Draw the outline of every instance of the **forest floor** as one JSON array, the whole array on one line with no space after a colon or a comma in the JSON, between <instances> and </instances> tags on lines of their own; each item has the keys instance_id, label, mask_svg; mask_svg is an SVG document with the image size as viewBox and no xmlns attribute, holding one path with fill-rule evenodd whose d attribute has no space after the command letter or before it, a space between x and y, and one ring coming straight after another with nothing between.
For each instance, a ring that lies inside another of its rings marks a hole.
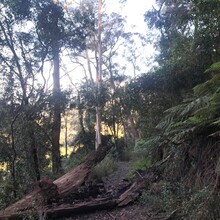
<instances>
[{"instance_id":1,"label":"forest floor","mask_svg":"<svg viewBox=\"0 0 220 220\"><path fill-rule=\"evenodd\" d=\"M145 220L154 219L155 214L157 213L152 213L149 208L148 209L146 205L144 205L137 201L133 204L120 208L116 208L108 210L103 210L90 213L88 213L77 215L67 218L62 218L62 220L116 220ZM117 165L117 169L109 176L104 180L105 187L110 189L111 190L116 188L120 188L120 185L124 183L123 182L128 176L129 172L130 164L129 162L118 162ZM158 218L157 216L157 219L164 219L162 218Z\"/></svg>"}]
</instances>

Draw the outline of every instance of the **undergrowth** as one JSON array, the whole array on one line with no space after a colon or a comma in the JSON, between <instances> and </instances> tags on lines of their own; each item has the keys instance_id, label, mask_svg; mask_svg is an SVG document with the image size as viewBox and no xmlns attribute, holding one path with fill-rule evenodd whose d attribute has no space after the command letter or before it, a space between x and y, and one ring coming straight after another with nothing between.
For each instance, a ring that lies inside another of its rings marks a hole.
<instances>
[{"instance_id":1,"label":"undergrowth","mask_svg":"<svg viewBox=\"0 0 220 220\"><path fill-rule=\"evenodd\" d=\"M63 166L65 171L68 171L75 166L76 166L83 161L83 160L86 156L88 154L87 149L83 148L78 149L76 152L71 153L70 157L66 159L67 158L63 159Z\"/></svg>"},{"instance_id":2,"label":"undergrowth","mask_svg":"<svg viewBox=\"0 0 220 220\"><path fill-rule=\"evenodd\" d=\"M104 160L99 163L92 171L90 175L90 179L94 181L101 182L99 181L104 181L106 177L107 177L115 171L117 167L117 165L116 161L109 156L106 156Z\"/></svg>"},{"instance_id":3,"label":"undergrowth","mask_svg":"<svg viewBox=\"0 0 220 220\"><path fill-rule=\"evenodd\" d=\"M174 220L184 219L191 220L215 220L220 219L220 208L219 204L220 200L220 194L213 194L213 191L211 187L204 187L198 190L192 192L188 189L184 187L179 184L175 184L167 182L157 183L160 185L156 192L154 189L155 186L152 186L148 189L143 190L142 194L139 199L139 203L146 206L154 212L161 213L168 215L173 212L176 211L172 218Z\"/></svg>"}]
</instances>

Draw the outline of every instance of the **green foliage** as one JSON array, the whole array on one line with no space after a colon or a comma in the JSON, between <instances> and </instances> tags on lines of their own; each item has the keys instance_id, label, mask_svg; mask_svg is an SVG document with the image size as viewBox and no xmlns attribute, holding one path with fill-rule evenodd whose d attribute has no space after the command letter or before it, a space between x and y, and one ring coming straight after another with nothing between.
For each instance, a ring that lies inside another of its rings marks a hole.
<instances>
[{"instance_id":1,"label":"green foliage","mask_svg":"<svg viewBox=\"0 0 220 220\"><path fill-rule=\"evenodd\" d=\"M131 172L134 173L136 172L134 171L139 171L137 170L143 171L150 167L151 164L149 160L143 158L143 159L135 161L136 162L132 163L131 168Z\"/></svg>"},{"instance_id":2,"label":"green foliage","mask_svg":"<svg viewBox=\"0 0 220 220\"><path fill-rule=\"evenodd\" d=\"M145 139L140 139L136 144L134 149L134 153L136 153L138 157L143 156L141 157L145 156L144 157L150 156L150 152L160 140L160 137L158 136L152 136L151 138Z\"/></svg>"},{"instance_id":3,"label":"green foliage","mask_svg":"<svg viewBox=\"0 0 220 220\"><path fill-rule=\"evenodd\" d=\"M192 193L189 200L187 200L183 201L182 205L183 209L183 213L182 211L183 216L187 216L191 219L200 219L199 215L201 214L198 214L208 210L204 210L205 207L202 208L201 206L207 202L205 201L208 201L211 195L212 191L210 188L206 187L204 187L196 192Z\"/></svg>"},{"instance_id":4,"label":"green foliage","mask_svg":"<svg viewBox=\"0 0 220 220\"><path fill-rule=\"evenodd\" d=\"M91 173L90 178L94 181L99 181L97 182L104 181L105 179L105 178L112 174L116 169L117 168L117 164L115 160L108 156L96 166Z\"/></svg>"},{"instance_id":5,"label":"green foliage","mask_svg":"<svg viewBox=\"0 0 220 220\"><path fill-rule=\"evenodd\" d=\"M148 190L144 190L139 200L140 203L145 205L154 211L159 212L166 213L170 213L174 210L180 207L181 203L181 200L183 200L187 199L186 192L187 191L178 184L179 183L161 182L157 182L159 183L152 183L152 184Z\"/></svg>"},{"instance_id":6,"label":"green foliage","mask_svg":"<svg viewBox=\"0 0 220 220\"><path fill-rule=\"evenodd\" d=\"M149 190L143 190L140 197L138 201L139 202L142 204L147 206L151 209L156 209L156 210L160 209L160 206L158 196L153 195Z\"/></svg>"},{"instance_id":7,"label":"green foliage","mask_svg":"<svg viewBox=\"0 0 220 220\"><path fill-rule=\"evenodd\" d=\"M164 178L167 182L161 188L161 198L156 195L149 192L143 194L143 200L148 201L152 200L157 207L163 207L165 211L171 211L176 209L178 204L184 209L177 215L182 218L193 219L207 219L207 216L211 216L210 219L219 219L219 208L215 205L219 200L218 196L213 194L212 184L214 179L210 180L211 176L215 174L215 166L218 160L219 151L215 144L219 137L219 109L219 103L220 99L219 94L219 72L216 71L210 79L194 88L194 95L184 101L180 104L165 111L165 116L157 126L158 131L155 135L148 139L140 142L136 147L141 153L143 148L146 152L151 151L153 155L158 154L158 149L162 149L162 157L158 157L158 161L164 158L168 155L172 155L171 159L166 165L164 172ZM181 181L182 185L191 186L191 190L184 188L184 194L181 195L181 186L176 187L177 191L173 192L174 187L170 182L170 178L175 182ZM212 69L220 64L212 66ZM200 174L203 173L204 177Z\"/></svg>"},{"instance_id":8,"label":"green foliage","mask_svg":"<svg viewBox=\"0 0 220 220\"><path fill-rule=\"evenodd\" d=\"M143 158L139 159L133 159L133 161L131 161L131 164L128 175L128 179L132 180L135 176L140 174L139 172L145 171L146 169L150 167L151 163L149 159Z\"/></svg>"},{"instance_id":9,"label":"green foliage","mask_svg":"<svg viewBox=\"0 0 220 220\"><path fill-rule=\"evenodd\" d=\"M15 201L13 193L14 187L10 181L8 180L8 176L7 172L3 171L0 171L0 183L1 181L0 186L0 210L4 209L7 206L13 201Z\"/></svg>"},{"instance_id":10,"label":"green foliage","mask_svg":"<svg viewBox=\"0 0 220 220\"><path fill-rule=\"evenodd\" d=\"M153 73L144 74L133 81L128 85L128 89L125 95L126 99L125 108L127 110L131 109L130 112L137 112L137 116L134 118L137 122L135 127L140 131L142 139L148 137L155 131L155 125L160 121L164 111L168 108L175 104L176 100L174 96L170 92L165 85L166 83L166 79L161 72L157 71Z\"/></svg>"},{"instance_id":11,"label":"green foliage","mask_svg":"<svg viewBox=\"0 0 220 220\"><path fill-rule=\"evenodd\" d=\"M219 73L220 71L220 62L215 62L217 63L213 63L210 67L211 68L209 68L204 72L211 73L215 73L215 72Z\"/></svg>"},{"instance_id":12,"label":"green foliage","mask_svg":"<svg viewBox=\"0 0 220 220\"><path fill-rule=\"evenodd\" d=\"M204 83L199 85L194 88L194 97L189 100L187 100L183 103L165 111L166 115L162 121L156 126L163 131L163 135L174 142L178 143L185 138L193 134L200 134L205 133L208 137L208 135L212 135L216 132L218 132L218 128L219 114L220 101L219 90L219 84L220 74L215 74L212 78Z\"/></svg>"},{"instance_id":13,"label":"green foliage","mask_svg":"<svg viewBox=\"0 0 220 220\"><path fill-rule=\"evenodd\" d=\"M63 159L63 168L67 171L68 171L74 167L81 163L88 153L87 149L83 147L79 148L76 152L72 152L69 158L65 159Z\"/></svg>"},{"instance_id":14,"label":"green foliage","mask_svg":"<svg viewBox=\"0 0 220 220\"><path fill-rule=\"evenodd\" d=\"M115 138L111 135L103 135L102 138L104 144L108 144L110 143L114 146L111 149L109 154L116 160L129 160L131 151L131 147L130 149L125 142L124 138Z\"/></svg>"}]
</instances>

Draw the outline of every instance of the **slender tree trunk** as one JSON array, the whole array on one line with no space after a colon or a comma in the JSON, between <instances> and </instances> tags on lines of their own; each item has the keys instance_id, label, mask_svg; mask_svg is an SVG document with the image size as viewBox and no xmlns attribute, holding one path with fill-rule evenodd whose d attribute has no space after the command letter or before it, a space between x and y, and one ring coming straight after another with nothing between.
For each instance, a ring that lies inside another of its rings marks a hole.
<instances>
[{"instance_id":1,"label":"slender tree trunk","mask_svg":"<svg viewBox=\"0 0 220 220\"><path fill-rule=\"evenodd\" d=\"M38 158L37 150L36 141L35 134L33 128L31 128L29 132L29 133L31 140L31 152L33 159L33 163L34 167L33 167L35 174L35 176L36 180L40 180L41 176L40 178L40 172Z\"/></svg>"},{"instance_id":2,"label":"slender tree trunk","mask_svg":"<svg viewBox=\"0 0 220 220\"><path fill-rule=\"evenodd\" d=\"M65 156L67 159L68 155L68 139L67 141L68 137L68 124L67 115L64 116L65 130Z\"/></svg>"},{"instance_id":3,"label":"slender tree trunk","mask_svg":"<svg viewBox=\"0 0 220 220\"><path fill-rule=\"evenodd\" d=\"M15 199L17 198L16 181L16 177L15 170L17 155L15 147L14 136L14 127L13 125L15 120L14 120L11 125L11 144L13 153L12 158L11 167L10 167L12 178L13 191L13 195Z\"/></svg>"},{"instance_id":4,"label":"slender tree trunk","mask_svg":"<svg viewBox=\"0 0 220 220\"><path fill-rule=\"evenodd\" d=\"M100 102L101 87L102 73L102 47L101 34L102 28L101 28L102 6L102 0L99 0L98 15L98 70L96 76L97 95L97 99L96 114L96 134L95 147L97 151L98 147L101 143L101 121Z\"/></svg>"},{"instance_id":5,"label":"slender tree trunk","mask_svg":"<svg viewBox=\"0 0 220 220\"><path fill-rule=\"evenodd\" d=\"M139 138L139 134L137 128L136 130L136 126L133 115L131 114L128 119L128 120L130 124L129 127L130 125L130 130L132 137L134 140L135 141Z\"/></svg>"},{"instance_id":6,"label":"slender tree trunk","mask_svg":"<svg viewBox=\"0 0 220 220\"><path fill-rule=\"evenodd\" d=\"M61 166L60 147L60 140L61 120L61 112L60 105L58 100L61 91L60 84L60 67L59 50L58 46L54 44L52 48L53 58L53 67L54 65L53 74L53 93L55 101L54 102L53 116L52 135L52 171L55 175L60 173L61 171Z\"/></svg>"}]
</instances>

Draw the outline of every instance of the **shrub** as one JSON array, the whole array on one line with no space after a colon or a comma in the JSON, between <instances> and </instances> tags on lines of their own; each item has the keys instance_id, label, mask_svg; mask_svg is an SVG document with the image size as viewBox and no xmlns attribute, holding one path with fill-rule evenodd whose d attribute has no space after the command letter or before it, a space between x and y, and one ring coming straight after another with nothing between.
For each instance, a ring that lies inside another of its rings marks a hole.
<instances>
[{"instance_id":1,"label":"shrub","mask_svg":"<svg viewBox=\"0 0 220 220\"><path fill-rule=\"evenodd\" d=\"M138 171L141 172L139 171L143 171L147 169L151 165L150 160L143 158L142 158L138 160L135 160L132 162L130 170L129 169L128 179L132 179Z\"/></svg>"},{"instance_id":2,"label":"shrub","mask_svg":"<svg viewBox=\"0 0 220 220\"><path fill-rule=\"evenodd\" d=\"M104 160L99 163L93 170L90 175L90 179L92 179L94 181L99 181L97 182L104 181L106 177L107 177L115 171L117 167L117 165L116 163L111 157L107 156Z\"/></svg>"},{"instance_id":3,"label":"shrub","mask_svg":"<svg viewBox=\"0 0 220 220\"><path fill-rule=\"evenodd\" d=\"M71 169L72 167L77 166L81 161L82 163L82 161L88 153L87 151L88 150L83 147L84 148L80 148L75 152L71 153L70 157L66 159L67 158L63 158L63 166L65 171L67 171Z\"/></svg>"}]
</instances>

